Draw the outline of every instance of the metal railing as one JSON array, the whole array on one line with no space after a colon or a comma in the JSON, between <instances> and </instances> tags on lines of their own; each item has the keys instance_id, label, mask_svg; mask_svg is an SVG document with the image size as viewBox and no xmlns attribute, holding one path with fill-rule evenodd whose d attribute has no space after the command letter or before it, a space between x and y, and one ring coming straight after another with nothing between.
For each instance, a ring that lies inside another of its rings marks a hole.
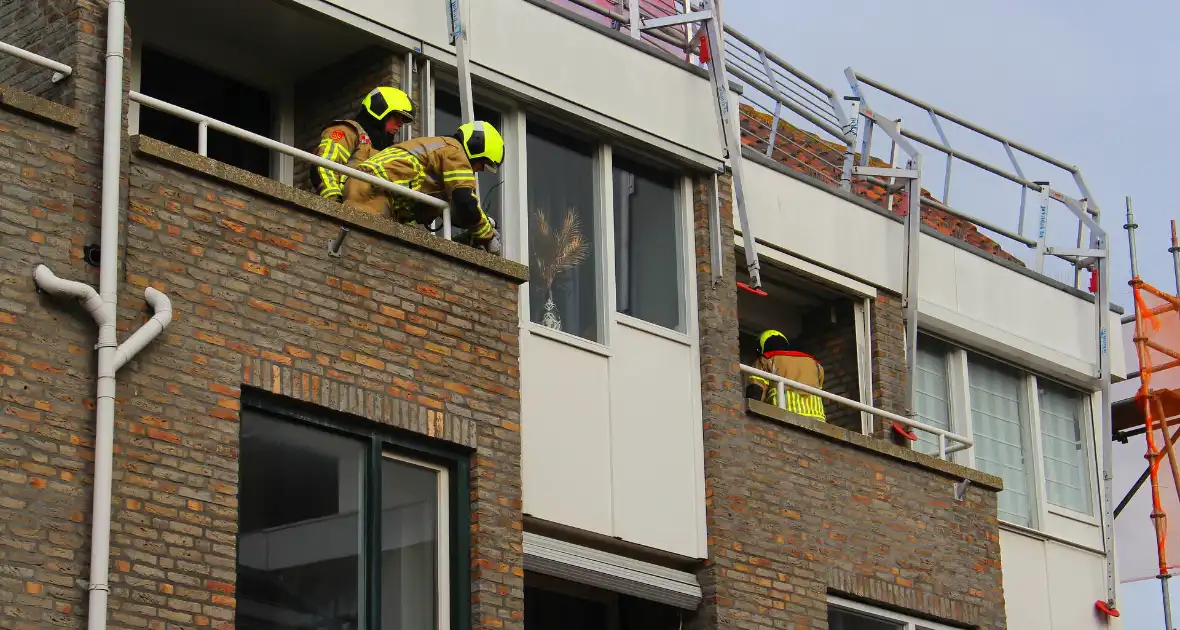
<instances>
[{"instance_id":1,"label":"metal railing","mask_svg":"<svg viewBox=\"0 0 1180 630\"><path fill-rule=\"evenodd\" d=\"M57 83L72 75L72 68L67 65L7 43L0 42L0 53L7 54L54 71L51 80L53 83Z\"/></svg>"},{"instance_id":2,"label":"metal railing","mask_svg":"<svg viewBox=\"0 0 1180 630\"><path fill-rule=\"evenodd\" d=\"M1059 258L1074 265L1074 285L1079 285L1081 267L1077 250L1082 247L1087 223L1079 217L1077 221L1077 242L1075 248L1054 248L1046 246L1046 233L1048 229L1048 207L1050 198L1072 208L1071 216L1077 214L1078 207L1091 217L1098 217L1100 213L1079 168L982 127L848 68L845 73L853 93L868 110L864 87L868 86L918 109L930 122L939 140L921 135L908 128L900 128L901 135L944 156L944 168L941 199L922 198L923 204L949 213L1035 251L1031 266L1039 273L1045 273L1044 260L1046 256ZM967 164L1020 188L1020 199L1016 230L1008 229L951 206L952 176L956 162ZM1007 166L993 164L954 147L944 129L944 123L953 124L1001 147L1010 162ZM1033 181L1018 158L1020 156L1038 161L1041 168L1048 167L1064 172L1077 188L1076 197L1058 191L1047 181ZM866 116L860 149L863 165L872 153L873 120ZM1025 228L1030 190L1035 194L1038 214L1035 231L1028 235Z\"/></svg>"},{"instance_id":3,"label":"metal railing","mask_svg":"<svg viewBox=\"0 0 1180 630\"><path fill-rule=\"evenodd\" d=\"M369 173L363 172L255 133L132 90L129 95L131 101L150 108L198 124L198 154L207 157L208 131L212 129L251 143L310 163L368 183L387 191L442 210L443 222L442 237L451 240L451 226L450 203L393 183Z\"/></svg>"},{"instance_id":4,"label":"metal railing","mask_svg":"<svg viewBox=\"0 0 1180 630\"><path fill-rule=\"evenodd\" d=\"M938 458L948 459L949 455L973 447L973 442L971 438L931 425L868 405L743 364L739 367L742 373L763 378L774 383L777 389L776 403L778 407L785 410L786 399L785 390L789 389L819 397L853 409L887 419L898 424L936 436L938 447Z\"/></svg>"}]
</instances>

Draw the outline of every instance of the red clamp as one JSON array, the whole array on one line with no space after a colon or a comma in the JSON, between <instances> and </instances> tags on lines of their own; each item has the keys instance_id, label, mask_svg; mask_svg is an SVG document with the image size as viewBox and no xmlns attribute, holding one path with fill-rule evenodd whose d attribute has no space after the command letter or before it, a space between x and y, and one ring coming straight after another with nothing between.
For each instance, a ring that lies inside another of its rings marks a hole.
<instances>
[{"instance_id":1,"label":"red clamp","mask_svg":"<svg viewBox=\"0 0 1180 630\"><path fill-rule=\"evenodd\" d=\"M899 434L908 441L917 441L918 439L917 435L903 426L896 422L892 422L892 430Z\"/></svg>"},{"instance_id":2,"label":"red clamp","mask_svg":"<svg viewBox=\"0 0 1180 630\"><path fill-rule=\"evenodd\" d=\"M766 296L769 294L761 289L753 288L746 284L747 283L739 282L736 285L740 288L750 293L760 296Z\"/></svg>"},{"instance_id":3,"label":"red clamp","mask_svg":"<svg viewBox=\"0 0 1180 630\"><path fill-rule=\"evenodd\" d=\"M1113 602L1108 602L1100 600L1095 602L1095 607L1097 610L1110 617L1120 617L1120 613L1117 608L1113 606Z\"/></svg>"}]
</instances>

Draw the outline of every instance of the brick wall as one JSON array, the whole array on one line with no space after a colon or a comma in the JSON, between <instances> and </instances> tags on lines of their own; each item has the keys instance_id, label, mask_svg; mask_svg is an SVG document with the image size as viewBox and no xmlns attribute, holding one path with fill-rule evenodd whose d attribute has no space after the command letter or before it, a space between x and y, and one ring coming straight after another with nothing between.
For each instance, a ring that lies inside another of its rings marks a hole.
<instances>
[{"instance_id":1,"label":"brick wall","mask_svg":"<svg viewBox=\"0 0 1180 630\"><path fill-rule=\"evenodd\" d=\"M904 312L901 305L901 297L881 292L873 303L871 311L871 334L873 370L872 383L874 406L906 416L905 395L908 380L905 355ZM892 438L891 423L878 418L875 423L875 436Z\"/></svg>"},{"instance_id":2,"label":"brick wall","mask_svg":"<svg viewBox=\"0 0 1180 630\"><path fill-rule=\"evenodd\" d=\"M855 400L860 401L859 369L857 360L856 333L852 302L843 300L834 303L828 307L813 310L805 315L802 329L807 333L799 336L798 345L800 350L811 354L823 365L825 373L824 390ZM859 431L861 427L860 413L845 406L825 400L825 416L828 422L847 428Z\"/></svg>"},{"instance_id":3,"label":"brick wall","mask_svg":"<svg viewBox=\"0 0 1180 630\"><path fill-rule=\"evenodd\" d=\"M4 42L68 65L74 65L73 55L78 24L77 15L71 17L75 2L71 0L0 0L0 41ZM40 97L67 103L70 79L54 84L51 80L54 71L3 53L0 57L0 85L6 85Z\"/></svg>"},{"instance_id":4,"label":"brick wall","mask_svg":"<svg viewBox=\"0 0 1180 630\"><path fill-rule=\"evenodd\" d=\"M723 627L827 630L826 596L840 594L920 615L991 630L1005 627L994 487L973 485L962 503L953 499L951 474L978 475L869 437L852 434L831 424L815 423L762 405L762 415L746 413L739 370L733 247L724 247L725 277L714 286L710 273L707 186L697 184L694 197L700 325L707 519L709 556L699 575L705 599L688 626L700 630ZM886 296L873 305L875 388L888 398L897 388L885 371L898 356L891 340L900 340L900 310L896 300ZM732 242L732 213L722 209L722 243Z\"/></svg>"},{"instance_id":5,"label":"brick wall","mask_svg":"<svg viewBox=\"0 0 1180 630\"><path fill-rule=\"evenodd\" d=\"M352 119L359 108L361 100L370 90L379 85L401 86L404 56L376 47L366 49L311 73L295 85L295 147L314 153L322 130L332 119ZM293 180L296 187L306 190L314 190L309 178L310 166L307 162L296 160ZM412 95L416 105L420 104L416 88Z\"/></svg>"},{"instance_id":6,"label":"brick wall","mask_svg":"<svg viewBox=\"0 0 1180 630\"><path fill-rule=\"evenodd\" d=\"M151 315L141 293L149 283L170 295L174 309L174 324L119 375L115 445L110 628L233 627L237 485L237 428L241 387L251 385L425 435L471 449L472 627L521 628L522 606L519 389L516 288L524 270L493 272L469 248L449 256L412 243L432 237L378 220L358 218L343 208L144 139L156 157L137 155L124 174L129 197L121 252L120 339L124 339ZM0 628L82 627L85 623L94 435L94 324L76 304L36 292L31 271L41 261L63 278L97 284L97 271L81 261L82 246L93 242L97 223L101 101L81 102L72 110L6 90L0 120L0 409ZM343 258L328 258L325 248L342 222L354 225ZM184 160L203 174L177 167L166 159ZM100 93L90 85L80 95Z\"/></svg>"}]
</instances>

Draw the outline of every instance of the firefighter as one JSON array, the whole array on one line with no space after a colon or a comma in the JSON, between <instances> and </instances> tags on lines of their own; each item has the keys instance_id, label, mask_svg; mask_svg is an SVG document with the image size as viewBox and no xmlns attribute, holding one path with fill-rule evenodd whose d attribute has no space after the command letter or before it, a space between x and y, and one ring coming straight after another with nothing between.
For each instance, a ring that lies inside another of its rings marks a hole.
<instances>
[{"instance_id":1,"label":"firefighter","mask_svg":"<svg viewBox=\"0 0 1180 630\"><path fill-rule=\"evenodd\" d=\"M755 366L760 370L813 387L823 389L824 369L816 359L807 354L789 349L787 337L777 330L768 330L762 333L759 342L761 354ZM786 401L784 407L788 412L825 422L823 400L817 396L798 392L786 387L785 392ZM760 376L750 375L745 396L777 406L777 387L774 383Z\"/></svg>"},{"instance_id":2,"label":"firefighter","mask_svg":"<svg viewBox=\"0 0 1180 630\"><path fill-rule=\"evenodd\" d=\"M505 146L501 135L490 123L477 121L461 125L452 136L416 138L393 146L377 153L356 167L360 170L392 182L451 203L455 226L468 230L472 245L497 253L494 243L498 243L496 227L480 207L476 189L476 173L486 169L495 172L503 162ZM357 179L349 179L345 185L345 201L361 210L381 216L391 216L397 221L408 224L429 225L442 215L439 209L420 203Z\"/></svg>"},{"instance_id":3,"label":"firefighter","mask_svg":"<svg viewBox=\"0 0 1180 630\"><path fill-rule=\"evenodd\" d=\"M403 126L414 121L414 104L406 93L393 87L379 86L365 96L354 120L335 120L323 130L317 152L319 156L340 164L355 167L376 153L392 145ZM312 173L313 182L320 197L335 201L343 201L343 188L347 176L322 167L316 167Z\"/></svg>"}]
</instances>

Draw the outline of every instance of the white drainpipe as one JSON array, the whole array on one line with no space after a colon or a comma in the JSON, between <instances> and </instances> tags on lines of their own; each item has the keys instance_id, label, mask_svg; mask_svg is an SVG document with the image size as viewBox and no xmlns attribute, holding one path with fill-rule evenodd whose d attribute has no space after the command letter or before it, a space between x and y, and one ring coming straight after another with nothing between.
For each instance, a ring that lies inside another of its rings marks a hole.
<instances>
[{"instance_id":1,"label":"white drainpipe","mask_svg":"<svg viewBox=\"0 0 1180 630\"><path fill-rule=\"evenodd\" d=\"M98 325L98 358L94 488L89 586L88 630L106 630L109 588L109 566L116 372L168 326L173 316L170 301L164 294L150 287L145 290L145 299L154 309L154 316L120 346L117 342L116 325L118 282L117 278L122 124L125 0L109 0L108 6L101 206L100 279L98 292L86 284L57 278L46 266L38 265L33 277L39 288L50 293L79 299Z\"/></svg>"}]
</instances>

